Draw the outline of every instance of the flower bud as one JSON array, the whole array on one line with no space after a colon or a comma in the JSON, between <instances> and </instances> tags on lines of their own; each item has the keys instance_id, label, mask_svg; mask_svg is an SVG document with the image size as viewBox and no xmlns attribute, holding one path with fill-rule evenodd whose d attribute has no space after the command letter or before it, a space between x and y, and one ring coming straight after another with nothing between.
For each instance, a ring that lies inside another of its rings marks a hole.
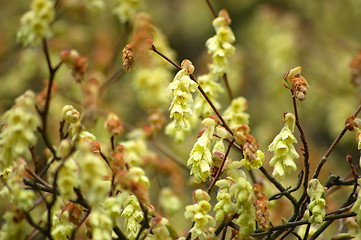
<instances>
[{"instance_id":1,"label":"flower bud","mask_svg":"<svg viewBox=\"0 0 361 240\"><path fill-rule=\"evenodd\" d=\"M73 106L69 105L65 105L63 108L62 113L63 119L67 122L72 123L74 124L78 122L80 118L80 114L79 113Z\"/></svg>"},{"instance_id":2,"label":"flower bud","mask_svg":"<svg viewBox=\"0 0 361 240\"><path fill-rule=\"evenodd\" d=\"M110 113L109 115L108 113L107 122L106 120L105 126L107 130L111 135L112 136L117 136L121 134L123 130L122 122L120 120L116 114L112 113Z\"/></svg>"}]
</instances>

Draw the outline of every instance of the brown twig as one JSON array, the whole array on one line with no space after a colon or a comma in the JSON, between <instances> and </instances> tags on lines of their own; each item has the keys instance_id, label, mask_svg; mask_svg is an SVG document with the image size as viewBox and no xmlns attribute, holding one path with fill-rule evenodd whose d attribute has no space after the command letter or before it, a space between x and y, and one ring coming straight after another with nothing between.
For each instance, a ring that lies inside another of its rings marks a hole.
<instances>
[{"instance_id":1,"label":"brown twig","mask_svg":"<svg viewBox=\"0 0 361 240\"><path fill-rule=\"evenodd\" d=\"M338 135L332 144L323 156L319 162L313 175L312 178L317 178L320 172L322 167L326 162L328 157L332 152L341 139L347 131L347 129L345 126ZM361 110L361 104L360 104L355 112L352 116L356 117L359 113Z\"/></svg>"},{"instance_id":2,"label":"brown twig","mask_svg":"<svg viewBox=\"0 0 361 240\"><path fill-rule=\"evenodd\" d=\"M210 194L213 187L220 177L223 171L223 168L229 154L230 150L232 146L235 141L235 139L233 139L230 144L229 144L223 159L221 166L220 166L214 179L208 189L207 188L207 193Z\"/></svg>"},{"instance_id":3,"label":"brown twig","mask_svg":"<svg viewBox=\"0 0 361 240\"><path fill-rule=\"evenodd\" d=\"M212 13L213 17L216 18L217 16L217 15L212 5L209 0L206 0L206 2L209 8Z\"/></svg>"}]
</instances>

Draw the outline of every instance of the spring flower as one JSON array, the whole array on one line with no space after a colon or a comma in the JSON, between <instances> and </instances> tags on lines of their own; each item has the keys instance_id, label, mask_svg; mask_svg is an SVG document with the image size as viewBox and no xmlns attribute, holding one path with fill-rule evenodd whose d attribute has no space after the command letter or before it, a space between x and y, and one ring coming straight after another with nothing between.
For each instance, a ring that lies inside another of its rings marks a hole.
<instances>
[{"instance_id":1,"label":"spring flower","mask_svg":"<svg viewBox=\"0 0 361 240\"><path fill-rule=\"evenodd\" d=\"M231 22L231 20L226 10L219 11L218 17L213 20L213 25L216 31L216 35L207 40L206 45L208 49L208 52L212 55L213 59L212 69L213 73L219 75L224 73L227 71L229 63L227 58L234 55L235 49L232 44L235 40L234 34L229 26Z\"/></svg>"},{"instance_id":2,"label":"spring flower","mask_svg":"<svg viewBox=\"0 0 361 240\"><path fill-rule=\"evenodd\" d=\"M169 224L169 222L166 218L162 217L154 217L152 223L152 231L155 237L157 237L154 239L171 240L173 239L168 228Z\"/></svg>"},{"instance_id":3,"label":"spring flower","mask_svg":"<svg viewBox=\"0 0 361 240\"><path fill-rule=\"evenodd\" d=\"M310 198L310 202L307 207L312 212L312 216L310 217L308 221L313 224L318 224L322 223L325 216L325 209L326 205L325 194L325 190L324 188L317 179L311 179L308 184L307 193Z\"/></svg>"},{"instance_id":4,"label":"spring flower","mask_svg":"<svg viewBox=\"0 0 361 240\"><path fill-rule=\"evenodd\" d=\"M72 106L70 105L65 105L62 110L62 114L64 121L75 124L75 123L79 122L80 117L80 113Z\"/></svg>"},{"instance_id":5,"label":"spring flower","mask_svg":"<svg viewBox=\"0 0 361 240\"><path fill-rule=\"evenodd\" d=\"M115 8L113 12L118 17L120 22L123 23L133 20L136 14L139 10L142 4L142 0L117 0L118 3L116 8Z\"/></svg>"},{"instance_id":6,"label":"spring flower","mask_svg":"<svg viewBox=\"0 0 361 240\"><path fill-rule=\"evenodd\" d=\"M111 240L112 238L112 221L108 214L101 208L96 207L96 208L92 210L89 216L89 223L92 235L92 239L97 240Z\"/></svg>"},{"instance_id":7,"label":"spring flower","mask_svg":"<svg viewBox=\"0 0 361 240\"><path fill-rule=\"evenodd\" d=\"M250 234L254 231L256 227L255 220L256 215L255 214L255 209L253 205L251 200L252 194L252 186L247 180L244 172L237 169L240 164L236 162L233 162L230 167L230 176L234 182L231 186L229 191L236 200L235 204L236 204L235 208L240 216L234 221L240 226L239 233L240 238L249 238Z\"/></svg>"},{"instance_id":8,"label":"spring flower","mask_svg":"<svg viewBox=\"0 0 361 240\"><path fill-rule=\"evenodd\" d=\"M305 96L307 93L307 87L309 87L308 83L304 77L300 75L302 67L298 67L291 69L284 77L284 84L286 87L291 89L294 95L297 99L301 101L305 100Z\"/></svg>"},{"instance_id":9,"label":"spring flower","mask_svg":"<svg viewBox=\"0 0 361 240\"><path fill-rule=\"evenodd\" d=\"M192 112L190 105L193 101L192 97L191 92L195 92L197 88L197 83L190 79L189 75L194 72L194 67L189 60L183 60L182 65L181 63L182 69L176 75L172 83L169 84L169 87L172 91L172 95L173 99L170 108L169 107L170 113L170 118L174 118L175 122L175 128L178 129L182 128L187 127L187 120L191 118Z\"/></svg>"},{"instance_id":10,"label":"spring flower","mask_svg":"<svg viewBox=\"0 0 361 240\"><path fill-rule=\"evenodd\" d=\"M28 91L15 100L15 105L2 116L1 118L7 122L7 126L0 134L0 172L12 165L14 160L20 157L30 159L31 155L28 146L36 144L36 135L35 133L40 125L40 120L35 109L35 95L32 91Z\"/></svg>"},{"instance_id":11,"label":"spring flower","mask_svg":"<svg viewBox=\"0 0 361 240\"><path fill-rule=\"evenodd\" d=\"M25 218L25 214L21 211L17 209L13 210L11 210L6 212L3 216L3 217L5 221L4 225L1 227L0 236L0 240L12 240L25 239L25 226L26 221Z\"/></svg>"},{"instance_id":12,"label":"spring flower","mask_svg":"<svg viewBox=\"0 0 361 240\"><path fill-rule=\"evenodd\" d=\"M69 218L69 212L60 210L61 211L56 212L53 217L53 224L51 232L51 236L52 236L54 240L64 240L69 239L71 235L74 228L74 225L68 220Z\"/></svg>"},{"instance_id":13,"label":"spring flower","mask_svg":"<svg viewBox=\"0 0 361 240\"><path fill-rule=\"evenodd\" d=\"M279 179L284 178L286 173L290 173L291 171L295 171L297 168L294 159L300 158L293 144L298 142L293 135L295 124L295 116L291 113L287 113L284 118L283 123L284 121L284 126L279 134L275 138L269 146L269 150L275 154L269 162L270 166L274 166L273 176Z\"/></svg>"},{"instance_id":14,"label":"spring flower","mask_svg":"<svg viewBox=\"0 0 361 240\"><path fill-rule=\"evenodd\" d=\"M104 1L102 0L85 0L83 1L87 9L94 11L102 9L105 7Z\"/></svg>"},{"instance_id":15,"label":"spring flower","mask_svg":"<svg viewBox=\"0 0 361 240\"><path fill-rule=\"evenodd\" d=\"M190 153L190 157L187 162L187 165L193 165L190 173L194 175L194 181L197 183L204 182L208 178L209 174L210 167L212 164L212 155L210 149L211 142L216 124L216 122L211 118L207 118L202 121L202 125L207 129L203 133L198 139Z\"/></svg>"},{"instance_id":16,"label":"spring flower","mask_svg":"<svg viewBox=\"0 0 361 240\"><path fill-rule=\"evenodd\" d=\"M153 68L147 68L143 67L136 70L134 77L132 82L134 87L137 91L137 96L141 105L147 108L152 108L159 107L163 106L169 102L170 92L168 88L167 88L170 77L170 72L165 68L160 66Z\"/></svg>"},{"instance_id":17,"label":"spring flower","mask_svg":"<svg viewBox=\"0 0 361 240\"><path fill-rule=\"evenodd\" d=\"M224 111L223 116L224 119L232 130L239 126L240 125L245 124L247 125L249 121L249 114L245 112L247 109L247 101L246 99L242 97L238 97L238 98L233 99L229 107Z\"/></svg>"},{"instance_id":18,"label":"spring flower","mask_svg":"<svg viewBox=\"0 0 361 240\"><path fill-rule=\"evenodd\" d=\"M106 197L110 190L110 183L104 180L109 171L106 166L103 159L102 159L90 152L90 144L86 142L80 142L78 146L79 151L74 156L78 165L80 170L79 179L79 183L80 187L85 194L85 196L88 201L90 205L95 205L100 203L104 201Z\"/></svg>"},{"instance_id":19,"label":"spring flower","mask_svg":"<svg viewBox=\"0 0 361 240\"><path fill-rule=\"evenodd\" d=\"M243 145L242 144L243 150L244 159L241 160L241 162L247 170L259 168L263 165L264 155L262 151L258 149L259 147L257 140L251 135L247 133L246 138L246 139Z\"/></svg>"},{"instance_id":20,"label":"spring flower","mask_svg":"<svg viewBox=\"0 0 361 240\"><path fill-rule=\"evenodd\" d=\"M205 74L207 75L202 75L197 78L198 82L204 91L217 109L218 109L222 106L220 104L217 100L219 94L223 92L223 90L222 86L218 83L217 78L217 76L213 74ZM203 117L201 118L207 117L213 114L213 110L205 99L201 94L198 94L194 102L194 113L198 116Z\"/></svg>"},{"instance_id":21,"label":"spring flower","mask_svg":"<svg viewBox=\"0 0 361 240\"><path fill-rule=\"evenodd\" d=\"M146 155L148 151L148 149L145 140L141 138L136 138L138 139L132 139L121 143L125 148L125 159L124 157L125 162L131 166L138 166L141 164L142 160Z\"/></svg>"},{"instance_id":22,"label":"spring flower","mask_svg":"<svg viewBox=\"0 0 361 240\"><path fill-rule=\"evenodd\" d=\"M211 206L209 202L210 198L208 194L204 191L200 189L196 189L194 193L195 204L186 206L186 210L184 214L185 218L190 219L194 222L194 226L190 229L192 239L197 239L201 240L212 239L214 235L214 231L213 227L215 226L215 219L207 213L211 210Z\"/></svg>"},{"instance_id":23,"label":"spring flower","mask_svg":"<svg viewBox=\"0 0 361 240\"><path fill-rule=\"evenodd\" d=\"M143 219L143 213L141 208L137 199L134 195L131 195L126 192L122 193L121 192L122 196L123 210L121 214L121 216L124 220L124 226L126 230L128 237L128 238L133 239L137 236L138 231L139 231L141 226L140 223Z\"/></svg>"},{"instance_id":24,"label":"spring flower","mask_svg":"<svg viewBox=\"0 0 361 240\"><path fill-rule=\"evenodd\" d=\"M121 215L121 210L122 212L121 206L122 208L121 195L119 194L114 197L107 197L103 203L103 207L106 213L112 220L113 226L116 226L117 222L117 217Z\"/></svg>"},{"instance_id":25,"label":"spring flower","mask_svg":"<svg viewBox=\"0 0 361 240\"><path fill-rule=\"evenodd\" d=\"M77 196L74 191L74 188L76 188L79 186L78 173L78 167L76 163L72 157L62 160L65 161L65 162L58 172L58 185L60 196L67 200L74 200L78 197Z\"/></svg>"},{"instance_id":26,"label":"spring flower","mask_svg":"<svg viewBox=\"0 0 361 240\"><path fill-rule=\"evenodd\" d=\"M24 46L36 46L41 43L42 39L51 37L52 33L50 28L50 24L54 19L55 15L54 2L51 0L33 0L31 6L31 10L27 12L21 17L20 22L20 28L17 35L17 39L22 42Z\"/></svg>"},{"instance_id":27,"label":"spring flower","mask_svg":"<svg viewBox=\"0 0 361 240\"><path fill-rule=\"evenodd\" d=\"M230 179L221 179L216 182L216 186L220 187L219 188L217 195L217 201L218 201L214 208L215 212L216 210L215 220L222 223L226 215L230 213L234 210L234 206L231 199L232 198L232 194L230 192L230 187L231 183Z\"/></svg>"},{"instance_id":28,"label":"spring flower","mask_svg":"<svg viewBox=\"0 0 361 240\"><path fill-rule=\"evenodd\" d=\"M180 143L184 141L187 134L191 132L193 123L192 119L187 119L189 120L185 120L186 125L187 126L179 129L178 130L176 120L171 121L170 123L166 125L165 130L165 134L170 136L178 143Z\"/></svg>"},{"instance_id":29,"label":"spring flower","mask_svg":"<svg viewBox=\"0 0 361 240\"><path fill-rule=\"evenodd\" d=\"M178 196L169 188L162 188L159 195L159 201L160 205L167 213L172 214L179 210L181 206L181 202Z\"/></svg>"}]
</instances>

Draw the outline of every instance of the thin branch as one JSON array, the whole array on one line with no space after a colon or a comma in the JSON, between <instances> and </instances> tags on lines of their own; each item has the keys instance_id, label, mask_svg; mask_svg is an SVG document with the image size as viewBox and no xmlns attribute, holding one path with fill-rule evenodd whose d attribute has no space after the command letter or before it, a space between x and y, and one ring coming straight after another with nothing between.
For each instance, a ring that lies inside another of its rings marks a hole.
<instances>
[{"instance_id":1,"label":"thin branch","mask_svg":"<svg viewBox=\"0 0 361 240\"><path fill-rule=\"evenodd\" d=\"M305 174L304 175L304 180L303 184L304 190L302 195L298 202L298 204L300 204L305 200L307 195L307 191L309 176L310 171L309 154L308 146L304 132L300 123L299 118L296 100L296 98L293 91L291 89L292 98L293 102L293 106L295 114L296 120L296 125L300 133L300 137L303 144L303 150ZM302 211L300 214L303 215Z\"/></svg>"},{"instance_id":2,"label":"thin branch","mask_svg":"<svg viewBox=\"0 0 361 240\"><path fill-rule=\"evenodd\" d=\"M223 76L223 80L226 87L227 92L230 99L230 101L232 101L234 97L233 98L233 94L229 84L228 78L226 73L224 73Z\"/></svg>"},{"instance_id":3,"label":"thin branch","mask_svg":"<svg viewBox=\"0 0 361 240\"><path fill-rule=\"evenodd\" d=\"M319 162L313 175L312 178L317 178L320 172L322 167L326 162L328 157L332 152L338 143L347 131L347 129L345 126L338 135L332 144L323 156ZM359 113L361 110L361 104L360 104L355 112L352 116L356 117Z\"/></svg>"},{"instance_id":4,"label":"thin branch","mask_svg":"<svg viewBox=\"0 0 361 240\"><path fill-rule=\"evenodd\" d=\"M198 89L206 100L217 116L222 123L223 127L225 127L229 133L231 133L233 136L233 132L229 127L223 118L214 105L198 82L192 74L191 73L190 78L198 84ZM153 44L152 46L152 50L159 55L169 62L174 66L180 70L182 70L182 68L176 63L170 59L160 52L159 51Z\"/></svg>"},{"instance_id":5,"label":"thin branch","mask_svg":"<svg viewBox=\"0 0 361 240\"><path fill-rule=\"evenodd\" d=\"M207 193L210 194L213 187L220 177L223 171L223 168L229 154L230 150L232 146L235 141L235 139L233 139L230 144L229 144L225 154L221 165L218 170L216 175L213 181L207 190Z\"/></svg>"},{"instance_id":6,"label":"thin branch","mask_svg":"<svg viewBox=\"0 0 361 240\"><path fill-rule=\"evenodd\" d=\"M214 18L218 17L217 16L217 15L211 3L210 4L210 0L206 0L206 2L208 6L211 11Z\"/></svg>"}]
</instances>

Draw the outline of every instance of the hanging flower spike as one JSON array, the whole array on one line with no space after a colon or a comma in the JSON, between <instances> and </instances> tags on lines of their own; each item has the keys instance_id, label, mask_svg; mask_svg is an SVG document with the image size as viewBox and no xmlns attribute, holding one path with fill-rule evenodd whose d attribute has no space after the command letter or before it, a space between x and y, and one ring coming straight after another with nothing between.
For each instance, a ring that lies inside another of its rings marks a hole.
<instances>
[{"instance_id":1,"label":"hanging flower spike","mask_svg":"<svg viewBox=\"0 0 361 240\"><path fill-rule=\"evenodd\" d=\"M307 193L310 198L310 202L307 207L312 212L312 216L310 217L308 221L313 224L318 224L322 223L325 216L325 209L326 205L325 194L325 190L324 188L317 179L311 179L308 184Z\"/></svg>"},{"instance_id":2,"label":"hanging flower spike","mask_svg":"<svg viewBox=\"0 0 361 240\"><path fill-rule=\"evenodd\" d=\"M187 166L192 164L192 168L190 174L194 174L194 181L197 183L203 182L207 179L209 175L210 167L212 164L212 155L210 149L211 145L211 141L214 131L216 125L216 121L211 118L207 118L202 121L202 124L206 129L198 139L190 153L190 157L187 162Z\"/></svg>"},{"instance_id":3,"label":"hanging flower spike","mask_svg":"<svg viewBox=\"0 0 361 240\"><path fill-rule=\"evenodd\" d=\"M33 47L39 45L43 39L51 37L52 33L50 27L50 23L55 19L54 2L51 0L33 0L31 6L31 10L27 12L21 17L20 22L20 29L18 30L17 37L18 41L21 41L24 46L31 46Z\"/></svg>"},{"instance_id":4,"label":"hanging flower spike","mask_svg":"<svg viewBox=\"0 0 361 240\"><path fill-rule=\"evenodd\" d=\"M213 20L213 25L216 31L216 35L207 40L206 45L208 49L209 54L211 54L213 58L212 71L215 75L220 75L226 72L228 68L229 63L227 58L234 55L235 49L232 44L235 40L234 34L229 26L231 22L227 11L224 9L219 12L218 17Z\"/></svg>"},{"instance_id":5,"label":"hanging flower spike","mask_svg":"<svg viewBox=\"0 0 361 240\"><path fill-rule=\"evenodd\" d=\"M197 78L199 85L201 86L208 97L217 109L218 109L222 106L221 105L217 99L219 94L223 92L224 90L222 86L217 80L217 76L211 73L208 74L202 75ZM214 113L212 109L208 103L205 99L201 94L198 94L195 99L194 104L194 113L202 118L212 115Z\"/></svg>"},{"instance_id":6,"label":"hanging flower spike","mask_svg":"<svg viewBox=\"0 0 361 240\"><path fill-rule=\"evenodd\" d=\"M187 127L187 120L191 118L192 113L190 105L193 101L192 97L191 92L195 92L197 88L197 83L190 79L189 75L194 72L194 67L190 60L184 59L181 65L182 69L176 75L172 83L170 83L169 87L172 91L172 95L173 99L170 108L169 107L170 113L170 118L174 118L176 122L175 123L175 128L179 129L182 128Z\"/></svg>"},{"instance_id":7,"label":"hanging flower spike","mask_svg":"<svg viewBox=\"0 0 361 240\"><path fill-rule=\"evenodd\" d=\"M192 239L204 240L213 239L214 231L213 227L215 226L215 221L212 216L207 213L211 210L211 206L209 202L210 198L208 194L204 190L198 189L193 192L193 197L196 203L195 204L186 206L186 210L184 214L185 218L190 219L194 222L194 226L190 229Z\"/></svg>"},{"instance_id":8,"label":"hanging flower spike","mask_svg":"<svg viewBox=\"0 0 361 240\"><path fill-rule=\"evenodd\" d=\"M215 220L219 222L223 222L225 217L226 217L226 214L230 214L234 209L234 205L232 202L232 195L230 192L230 186L232 182L232 179L228 178L224 179L222 179L217 181L215 185L219 187L219 189L217 195L217 203L214 208L214 211L216 211Z\"/></svg>"},{"instance_id":9,"label":"hanging flower spike","mask_svg":"<svg viewBox=\"0 0 361 240\"><path fill-rule=\"evenodd\" d=\"M269 146L269 150L275 154L269 162L270 166L274 166L273 176L279 179L283 179L286 173L289 173L297 169L294 159L300 158L293 144L298 142L297 141L293 134L295 123L295 116L291 113L286 113L283 120L284 126L279 134L275 138Z\"/></svg>"},{"instance_id":10,"label":"hanging flower spike","mask_svg":"<svg viewBox=\"0 0 361 240\"><path fill-rule=\"evenodd\" d=\"M239 126L240 125L245 124L247 125L249 121L249 114L245 112L247 109L247 101L246 99L242 97L238 97L238 98L233 99L229 107L224 111L223 116L224 119L232 130Z\"/></svg>"},{"instance_id":11,"label":"hanging flower spike","mask_svg":"<svg viewBox=\"0 0 361 240\"><path fill-rule=\"evenodd\" d=\"M283 84L292 91L295 97L300 101L301 101L305 100L305 96L307 93L307 87L309 87L308 83L304 77L300 75L302 68L303 67L297 67L292 69L287 73L286 73L283 79Z\"/></svg>"},{"instance_id":12,"label":"hanging flower spike","mask_svg":"<svg viewBox=\"0 0 361 240\"><path fill-rule=\"evenodd\" d=\"M36 133L38 126L40 126L40 120L35 108L35 94L29 90L15 100L15 105L2 116L1 115L1 120L5 120L7 125L0 134L0 172L13 165L14 161L19 158L22 157L26 159L30 159L31 155L28 147L35 144L37 140Z\"/></svg>"}]
</instances>

